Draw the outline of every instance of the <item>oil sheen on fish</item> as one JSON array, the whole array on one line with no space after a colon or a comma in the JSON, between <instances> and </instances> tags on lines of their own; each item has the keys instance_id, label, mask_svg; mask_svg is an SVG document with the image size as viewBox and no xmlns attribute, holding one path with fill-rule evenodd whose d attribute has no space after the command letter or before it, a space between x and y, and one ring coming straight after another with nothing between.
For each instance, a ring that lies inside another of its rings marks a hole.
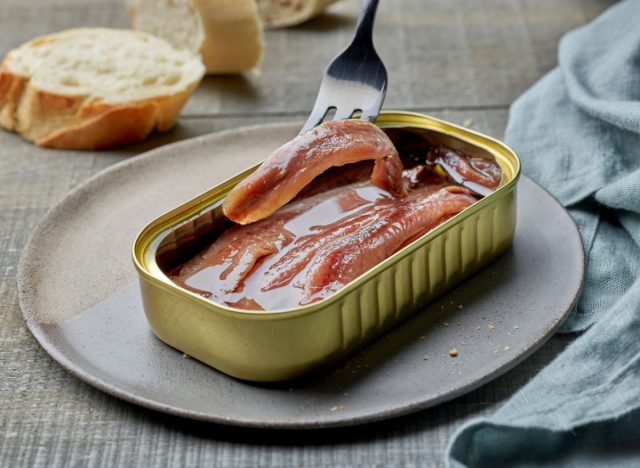
<instances>
[{"instance_id":1,"label":"oil sheen on fish","mask_svg":"<svg viewBox=\"0 0 640 468\"><path fill-rule=\"evenodd\" d=\"M171 272L170 276L176 283L215 302L247 310L281 310L311 303L327 297L438 225L472 205L487 191L492 191L499 185L501 174L500 167L494 160L472 157L446 147L425 144L423 151L399 158L398 152L394 154L401 171L393 177L395 190L377 182L374 176L381 158L354 158L358 163L336 168L335 162L309 169L314 176L313 181L300 178L281 182L277 189L286 192L289 203L279 206L274 212L246 225L237 224L228 229L207 248ZM286 168L315 163L315 159L322 159L325 154L316 151L312 158L301 154L300 148L287 154L296 162L280 160L279 164ZM243 191L256 191L261 200L269 199L271 192L261 180L244 186ZM350 121L331 122L336 128L342 124L345 136L353 128ZM376 154L390 154L387 148ZM364 144L356 139L355 146ZM408 166L402 171L402 161ZM442 170L441 164L447 164L446 170Z\"/></svg>"},{"instance_id":2,"label":"oil sheen on fish","mask_svg":"<svg viewBox=\"0 0 640 468\"><path fill-rule=\"evenodd\" d=\"M237 185L226 197L223 206L224 215L238 224L246 224L263 219L291 200L317 176L323 173L329 168L365 160L375 160L371 176L373 183L396 196L404 196L404 189L402 182L402 164L396 149L390 139L380 128L369 122L361 120L339 120L327 122L297 137L274 151L256 171Z\"/></svg>"}]
</instances>

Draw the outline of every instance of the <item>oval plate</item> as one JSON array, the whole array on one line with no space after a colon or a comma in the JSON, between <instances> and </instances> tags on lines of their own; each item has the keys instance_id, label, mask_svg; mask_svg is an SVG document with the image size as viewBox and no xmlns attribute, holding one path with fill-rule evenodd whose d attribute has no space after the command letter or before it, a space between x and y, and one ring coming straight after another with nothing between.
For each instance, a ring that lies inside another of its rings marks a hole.
<instances>
[{"instance_id":1,"label":"oval plate","mask_svg":"<svg viewBox=\"0 0 640 468\"><path fill-rule=\"evenodd\" d=\"M34 232L21 258L18 275L20 305L27 325L42 347L69 372L103 391L139 405L180 416L224 424L271 428L316 428L360 424L410 413L458 397L501 375L541 346L557 329L571 309L581 286L584 269L584 256L580 236L570 216L552 196L524 176L518 188L518 223L513 247L491 265L335 369L320 375L279 385L257 385L236 380L185 356L156 339L147 325L130 256L131 245L138 231L155 217L256 162L296 134L297 124L279 124L244 128L212 134L163 147L111 167L82 184L52 209ZM454 347L458 353L454 358L449 353Z\"/></svg>"}]
</instances>

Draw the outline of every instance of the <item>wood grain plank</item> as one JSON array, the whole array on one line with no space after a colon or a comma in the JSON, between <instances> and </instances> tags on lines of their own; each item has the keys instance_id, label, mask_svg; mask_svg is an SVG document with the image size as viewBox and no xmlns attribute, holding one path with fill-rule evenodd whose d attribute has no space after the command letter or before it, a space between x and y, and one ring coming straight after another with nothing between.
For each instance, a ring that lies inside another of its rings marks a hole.
<instances>
[{"instance_id":1,"label":"wood grain plank","mask_svg":"<svg viewBox=\"0 0 640 468\"><path fill-rule=\"evenodd\" d=\"M390 83L385 106L389 108L468 108L492 106L507 106L539 77L556 65L555 46L562 34L596 15L611 2L585 3L574 1L530 1L516 2L499 0L478 2L409 0L401 2L381 2L375 30L375 43L380 55L387 65ZM330 59L348 43L357 11L357 2L342 2L328 14L304 25L284 31L269 31L266 36L267 48L260 76L228 77L207 77L185 109L185 113L234 112L305 112L312 106L323 69Z\"/></svg>"}]
</instances>

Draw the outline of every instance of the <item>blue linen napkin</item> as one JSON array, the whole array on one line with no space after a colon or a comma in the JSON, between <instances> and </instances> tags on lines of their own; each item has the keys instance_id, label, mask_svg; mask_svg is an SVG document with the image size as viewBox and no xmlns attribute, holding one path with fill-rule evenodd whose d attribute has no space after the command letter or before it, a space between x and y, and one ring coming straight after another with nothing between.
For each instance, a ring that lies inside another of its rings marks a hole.
<instances>
[{"instance_id":1,"label":"blue linen napkin","mask_svg":"<svg viewBox=\"0 0 640 468\"><path fill-rule=\"evenodd\" d=\"M550 364L490 417L470 421L458 430L449 444L446 461L451 466L538 466L545 463L555 466L640 466L640 0L627 0L613 6L593 22L566 35L559 45L559 67L544 77L512 105L505 140L521 156L524 172L550 191L567 207L577 223L584 241L587 263L584 286L575 308L561 328L563 332L586 331Z\"/></svg>"}]
</instances>

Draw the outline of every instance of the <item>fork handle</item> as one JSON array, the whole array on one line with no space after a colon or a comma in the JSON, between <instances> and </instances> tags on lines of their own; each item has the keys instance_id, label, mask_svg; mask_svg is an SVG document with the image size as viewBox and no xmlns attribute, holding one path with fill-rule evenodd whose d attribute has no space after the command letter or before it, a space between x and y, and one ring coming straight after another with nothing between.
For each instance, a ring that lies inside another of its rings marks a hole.
<instances>
[{"instance_id":1,"label":"fork handle","mask_svg":"<svg viewBox=\"0 0 640 468\"><path fill-rule=\"evenodd\" d=\"M353 40L353 42L360 41L367 41L372 42L373 28L374 20L379 0L364 0L361 7Z\"/></svg>"}]
</instances>

